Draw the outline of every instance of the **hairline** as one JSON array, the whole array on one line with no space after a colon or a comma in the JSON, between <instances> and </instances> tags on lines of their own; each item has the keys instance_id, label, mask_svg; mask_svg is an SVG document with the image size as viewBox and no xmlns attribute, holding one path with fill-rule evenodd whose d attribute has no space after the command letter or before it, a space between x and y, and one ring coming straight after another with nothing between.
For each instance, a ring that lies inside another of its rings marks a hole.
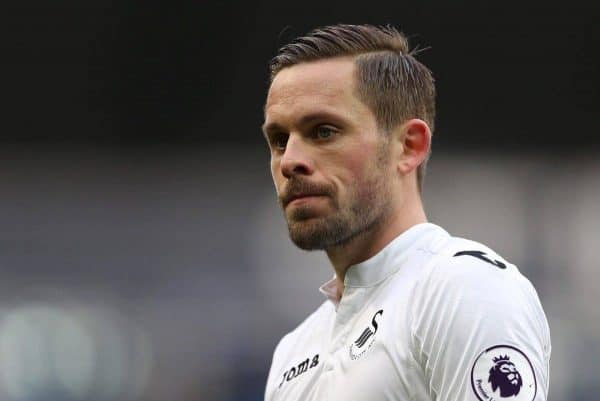
<instances>
[{"instance_id":1,"label":"hairline","mask_svg":"<svg viewBox=\"0 0 600 401\"><path fill-rule=\"evenodd\" d=\"M394 129L410 119L405 119L396 123L396 125L392 127L387 127L384 122L380 121L376 113L368 103L365 98L365 94L361 93L359 71L360 66L359 63L360 57L369 54L388 53L392 53L392 50L383 49L385 50L362 51L351 54L345 54L329 56L325 56L307 60L303 60L283 67L276 71L276 73L271 75L269 89L269 91L277 75L287 69L306 64L346 59L352 62L355 67L353 71L352 94L372 113L377 125L378 130L386 134L390 134ZM263 113L266 113L266 107L267 103L265 102L263 109Z\"/></svg>"}]
</instances>

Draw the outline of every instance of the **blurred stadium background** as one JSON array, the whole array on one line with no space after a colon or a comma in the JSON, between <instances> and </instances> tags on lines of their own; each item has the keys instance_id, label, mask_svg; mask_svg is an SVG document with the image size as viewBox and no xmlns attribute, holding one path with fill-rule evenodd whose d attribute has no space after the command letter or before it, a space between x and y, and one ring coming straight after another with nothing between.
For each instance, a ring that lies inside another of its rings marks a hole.
<instances>
[{"instance_id":1,"label":"blurred stadium background","mask_svg":"<svg viewBox=\"0 0 600 401\"><path fill-rule=\"evenodd\" d=\"M284 3L271 0L248 2L145 2L93 0L78 2L36 0L7 6L0 17L4 26L2 75L3 121L0 140L0 401L260 401L272 352L279 338L323 301L316 288L333 274L322 254L300 252L291 245L274 196L268 168L268 154L259 129L267 80L267 61L282 44L316 26L337 22L394 24L410 35L413 44L431 48L419 56L433 71L438 83L438 119L424 196L431 221L458 235L484 242L515 263L535 284L549 319L553 343L550 400L597 401L600 390L596 367L600 358L599 258L600 234L600 138L598 134L599 7L594 3L560 2L534 3L439 1L381 3L349 1Z\"/></svg>"}]
</instances>

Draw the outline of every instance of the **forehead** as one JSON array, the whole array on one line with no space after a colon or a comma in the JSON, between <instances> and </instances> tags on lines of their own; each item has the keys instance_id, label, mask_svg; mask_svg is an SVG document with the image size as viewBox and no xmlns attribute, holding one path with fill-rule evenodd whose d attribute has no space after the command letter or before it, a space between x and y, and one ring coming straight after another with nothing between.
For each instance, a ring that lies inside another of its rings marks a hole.
<instances>
[{"instance_id":1,"label":"forehead","mask_svg":"<svg viewBox=\"0 0 600 401\"><path fill-rule=\"evenodd\" d=\"M303 63L285 68L276 75L270 87L265 106L265 119L285 118L312 111L334 111L340 113L364 113L366 106L354 95L355 81L355 64L352 58L337 58Z\"/></svg>"}]
</instances>

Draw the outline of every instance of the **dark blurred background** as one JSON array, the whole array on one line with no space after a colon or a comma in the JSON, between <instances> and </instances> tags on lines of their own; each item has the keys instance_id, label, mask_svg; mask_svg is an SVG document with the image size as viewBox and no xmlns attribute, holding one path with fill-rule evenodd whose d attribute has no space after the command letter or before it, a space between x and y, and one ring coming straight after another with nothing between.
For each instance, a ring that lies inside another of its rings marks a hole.
<instances>
[{"instance_id":1,"label":"dark blurred background","mask_svg":"<svg viewBox=\"0 0 600 401\"><path fill-rule=\"evenodd\" d=\"M535 284L550 321L553 343L550 400L597 400L600 385L594 372L600 356L600 308L596 307L600 278L597 250L600 240L600 138L598 134L600 9L596 2L491 2L426 0L401 2L315 1L290 2L122 1L88 0L84 2L31 0L2 6L2 58L0 79L4 101L0 142L0 401L261 400L272 352L281 335L292 329L323 300L316 288L333 274L322 254L300 252L290 244L270 179L267 150L259 130L268 82L267 62L283 44L315 27L333 23L393 24L408 35L412 45L427 49L418 58L433 70L438 88L438 119L424 196L431 221L458 235L484 242L515 263Z\"/></svg>"}]
</instances>

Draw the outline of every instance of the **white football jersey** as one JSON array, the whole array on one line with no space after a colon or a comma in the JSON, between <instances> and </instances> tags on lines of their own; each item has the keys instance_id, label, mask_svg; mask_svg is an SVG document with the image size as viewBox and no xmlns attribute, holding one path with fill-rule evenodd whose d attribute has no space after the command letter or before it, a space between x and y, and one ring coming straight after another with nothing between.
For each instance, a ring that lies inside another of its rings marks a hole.
<instances>
[{"instance_id":1,"label":"white football jersey","mask_svg":"<svg viewBox=\"0 0 600 401\"><path fill-rule=\"evenodd\" d=\"M348 269L341 299L330 298L293 331L286 335L276 347L266 388L265 401L543 401L547 399L549 380L550 337L547 321L535 289L516 267L480 243L451 236L439 226L425 223L414 226L396 238L375 256ZM331 289L333 281L324 287Z\"/></svg>"}]
</instances>

